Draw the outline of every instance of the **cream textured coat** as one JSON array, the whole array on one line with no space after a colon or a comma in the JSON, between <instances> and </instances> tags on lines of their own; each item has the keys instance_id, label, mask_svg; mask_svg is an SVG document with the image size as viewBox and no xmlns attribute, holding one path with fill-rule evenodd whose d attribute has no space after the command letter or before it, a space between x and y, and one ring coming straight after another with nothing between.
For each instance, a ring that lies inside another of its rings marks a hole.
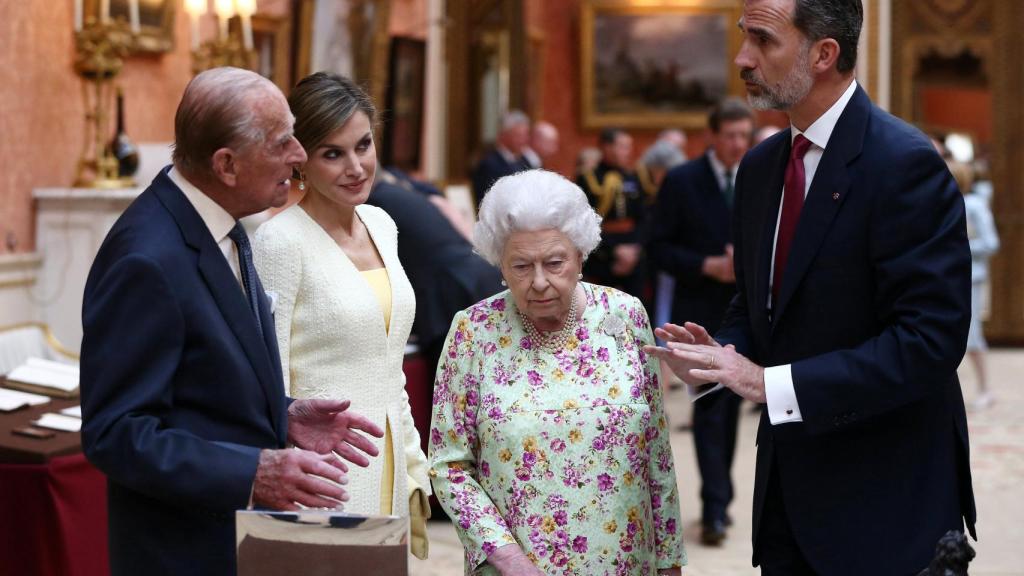
<instances>
[{"instance_id":1,"label":"cream textured coat","mask_svg":"<svg viewBox=\"0 0 1024 576\"><path fill-rule=\"evenodd\" d=\"M429 494L428 467L411 415L402 367L405 347L415 315L415 295L397 256L397 227L382 209L367 205L358 206L355 213L365 225L387 269L392 291L391 330L385 331L383 312L371 287L335 241L299 206L295 204L261 226L256 232L253 245L256 267L265 288L271 295L286 392L294 398L350 398L351 409L365 415L384 429L386 415L391 427L395 468L392 514L402 516L409 515L409 497L416 487ZM379 514L383 457L371 458L368 469L349 464L347 511L363 514ZM373 439L378 449L383 453L384 439Z\"/></svg>"}]
</instances>

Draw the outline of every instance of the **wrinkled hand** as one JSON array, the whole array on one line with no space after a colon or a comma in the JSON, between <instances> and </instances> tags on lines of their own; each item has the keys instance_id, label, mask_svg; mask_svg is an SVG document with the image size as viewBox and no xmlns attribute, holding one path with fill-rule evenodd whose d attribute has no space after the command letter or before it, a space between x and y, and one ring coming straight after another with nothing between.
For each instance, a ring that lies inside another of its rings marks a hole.
<instances>
[{"instance_id":1,"label":"wrinkled hand","mask_svg":"<svg viewBox=\"0 0 1024 576\"><path fill-rule=\"evenodd\" d=\"M315 508L341 508L341 503L349 499L347 492L341 487L324 480L328 479L338 484L347 484L346 467L334 454L323 455L304 450L285 449L279 450L261 450L253 488L253 501L258 506L275 510L298 510L297 504Z\"/></svg>"},{"instance_id":2,"label":"wrinkled hand","mask_svg":"<svg viewBox=\"0 0 1024 576\"><path fill-rule=\"evenodd\" d=\"M711 256L705 257L702 266L702 273L707 276L721 283L735 283L735 277L733 255L733 248L731 244L726 246L726 251L724 255L718 256Z\"/></svg>"},{"instance_id":3,"label":"wrinkled hand","mask_svg":"<svg viewBox=\"0 0 1024 576\"><path fill-rule=\"evenodd\" d=\"M488 562L503 576L544 576L544 573L535 566L523 552L517 544L508 544L498 548L487 557Z\"/></svg>"},{"instance_id":4,"label":"wrinkled hand","mask_svg":"<svg viewBox=\"0 0 1024 576\"><path fill-rule=\"evenodd\" d=\"M611 267L612 274L616 276L627 276L633 272L639 261L641 253L641 246L638 244L622 244L615 246L613 250L614 260Z\"/></svg>"},{"instance_id":5,"label":"wrinkled hand","mask_svg":"<svg viewBox=\"0 0 1024 576\"><path fill-rule=\"evenodd\" d=\"M295 446L321 454L327 454L333 451L350 462L362 467L369 466L369 460L363 453L377 457L378 451L369 439L358 431L380 438L384 437L384 431L364 416L347 410L350 404L349 400L317 400L295 400L288 409L288 438Z\"/></svg>"},{"instance_id":6,"label":"wrinkled hand","mask_svg":"<svg viewBox=\"0 0 1024 576\"><path fill-rule=\"evenodd\" d=\"M719 345L687 344L676 342L667 342L668 349L655 347L650 353L665 360L677 375L687 383L693 385L716 382L720 383L742 397L757 403L766 403L764 376L764 369L737 352L732 344L723 347ZM677 371L677 367L686 370L685 375Z\"/></svg>"},{"instance_id":7,"label":"wrinkled hand","mask_svg":"<svg viewBox=\"0 0 1024 576\"><path fill-rule=\"evenodd\" d=\"M665 348L653 346L645 346L645 352L660 359L686 384L691 387L708 383L709 381L697 378L690 374L692 370L706 367L708 363L708 357L698 358L696 362L677 355L671 350L671 346L678 344L700 345L712 347L721 347L718 343L713 339L703 327L695 323L687 322L683 326L667 323L661 327L655 329L655 336L666 342L669 348Z\"/></svg>"}]
</instances>

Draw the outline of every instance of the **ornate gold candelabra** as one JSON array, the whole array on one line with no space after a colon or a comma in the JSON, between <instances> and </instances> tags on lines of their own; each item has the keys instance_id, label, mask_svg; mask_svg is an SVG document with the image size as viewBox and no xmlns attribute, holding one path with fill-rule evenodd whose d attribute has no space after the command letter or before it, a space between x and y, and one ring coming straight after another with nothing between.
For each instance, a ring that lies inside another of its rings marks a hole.
<instances>
[{"instance_id":1,"label":"ornate gold candelabra","mask_svg":"<svg viewBox=\"0 0 1024 576\"><path fill-rule=\"evenodd\" d=\"M133 36L127 23L121 20L102 22L90 18L82 29L75 32L76 52L75 70L83 78L82 87L83 99L86 105L85 121L86 125L82 154L78 162L74 186L93 188L117 188L134 186L133 178L121 178L118 173L118 162L109 146L111 109L113 102L113 80L121 70L124 58L133 42Z\"/></svg>"},{"instance_id":2,"label":"ornate gold candelabra","mask_svg":"<svg viewBox=\"0 0 1024 576\"><path fill-rule=\"evenodd\" d=\"M252 69L253 65L254 51L246 49L239 38L235 34L226 38L220 37L206 41L196 50L192 50L192 73L197 74L211 68L229 66L248 69Z\"/></svg>"}]
</instances>

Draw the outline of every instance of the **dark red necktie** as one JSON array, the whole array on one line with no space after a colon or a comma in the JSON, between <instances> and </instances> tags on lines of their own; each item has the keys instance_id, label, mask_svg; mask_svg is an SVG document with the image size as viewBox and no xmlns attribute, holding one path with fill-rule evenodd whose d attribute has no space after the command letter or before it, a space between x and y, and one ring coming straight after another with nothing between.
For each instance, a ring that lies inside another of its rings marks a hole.
<instances>
[{"instance_id":1,"label":"dark red necktie","mask_svg":"<svg viewBox=\"0 0 1024 576\"><path fill-rule=\"evenodd\" d=\"M785 171L784 190L781 215L774 258L774 275L772 285L772 302L773 308L777 305L783 279L783 275L805 196L805 169L803 159L812 143L802 135L797 135L794 140L789 160Z\"/></svg>"}]
</instances>

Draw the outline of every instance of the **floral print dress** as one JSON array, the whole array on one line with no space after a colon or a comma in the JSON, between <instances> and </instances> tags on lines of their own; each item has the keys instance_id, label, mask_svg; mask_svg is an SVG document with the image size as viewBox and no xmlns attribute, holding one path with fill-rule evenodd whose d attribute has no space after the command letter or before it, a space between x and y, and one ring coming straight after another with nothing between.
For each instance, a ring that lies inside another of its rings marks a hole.
<instances>
[{"instance_id":1,"label":"floral print dress","mask_svg":"<svg viewBox=\"0 0 1024 576\"><path fill-rule=\"evenodd\" d=\"M583 283L586 302L580 325L563 350L553 353L536 349L525 331L510 293L505 291L458 314L453 321L437 373L430 444L431 476L436 496L452 518L466 552L466 574L498 574L486 561L487 554L506 544L517 544L546 575L646 575L685 564L675 472L655 359L646 357L641 346L654 343L646 313L638 300L617 290Z\"/></svg>"}]
</instances>

